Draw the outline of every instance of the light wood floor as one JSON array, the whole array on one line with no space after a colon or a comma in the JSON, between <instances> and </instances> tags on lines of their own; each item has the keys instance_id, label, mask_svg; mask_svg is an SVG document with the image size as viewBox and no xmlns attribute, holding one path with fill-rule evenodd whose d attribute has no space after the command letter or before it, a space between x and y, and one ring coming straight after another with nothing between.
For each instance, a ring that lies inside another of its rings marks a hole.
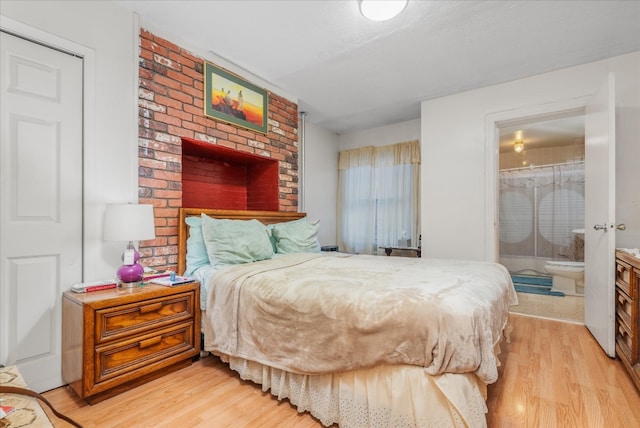
<instances>
[{"instance_id":1,"label":"light wood floor","mask_svg":"<svg viewBox=\"0 0 640 428\"><path fill-rule=\"evenodd\" d=\"M640 427L640 395L623 369L621 362L607 357L584 326L512 314L513 331L510 344L505 345L501 356L500 379L494 384L489 386L487 403L489 410L487 417L489 427ZM206 357L186 368L92 406L80 401L67 387L59 388L43 394L58 409L87 427L235 427L290 428L322 427L320 423L308 414L299 414L287 401L279 402L250 382L244 382L215 357ZM62 422L55 427L69 426Z\"/></svg>"}]
</instances>

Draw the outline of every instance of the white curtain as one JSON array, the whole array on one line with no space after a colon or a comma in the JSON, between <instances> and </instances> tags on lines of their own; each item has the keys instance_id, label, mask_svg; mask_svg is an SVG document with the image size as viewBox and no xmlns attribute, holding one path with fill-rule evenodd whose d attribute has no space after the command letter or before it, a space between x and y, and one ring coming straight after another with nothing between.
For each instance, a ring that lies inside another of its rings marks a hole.
<instances>
[{"instance_id":1,"label":"white curtain","mask_svg":"<svg viewBox=\"0 0 640 428\"><path fill-rule=\"evenodd\" d=\"M411 239L412 245L417 246L419 231L419 180L420 150L418 140L381 147L369 147L341 152L339 160L338 221L338 241L341 251L365 254L376 254L379 246L397 245L398 239L404 238Z\"/></svg>"},{"instance_id":2,"label":"white curtain","mask_svg":"<svg viewBox=\"0 0 640 428\"><path fill-rule=\"evenodd\" d=\"M570 164L563 164L519 170L500 172L500 209L499 213L500 227L500 256L523 256L582 261L584 256L582 242L571 231L584 227L584 185L585 181L584 162Z\"/></svg>"}]
</instances>

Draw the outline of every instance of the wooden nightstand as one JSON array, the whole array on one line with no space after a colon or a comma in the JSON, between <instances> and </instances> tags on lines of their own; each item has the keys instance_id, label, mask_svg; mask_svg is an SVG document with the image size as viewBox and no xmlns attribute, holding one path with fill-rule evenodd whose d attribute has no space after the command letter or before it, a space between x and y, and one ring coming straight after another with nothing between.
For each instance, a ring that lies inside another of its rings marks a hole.
<instances>
[{"instance_id":1,"label":"wooden nightstand","mask_svg":"<svg viewBox=\"0 0 640 428\"><path fill-rule=\"evenodd\" d=\"M615 323L616 329L616 352L638 389L640 390L640 259L622 251L618 250L616 254L616 319Z\"/></svg>"},{"instance_id":2,"label":"wooden nightstand","mask_svg":"<svg viewBox=\"0 0 640 428\"><path fill-rule=\"evenodd\" d=\"M90 403L94 403L180 368L190 365L200 350L200 284L195 282L172 287L149 284L139 288L127 289L115 289L86 293L64 292L62 302L62 374L64 381L81 397Z\"/></svg>"}]
</instances>

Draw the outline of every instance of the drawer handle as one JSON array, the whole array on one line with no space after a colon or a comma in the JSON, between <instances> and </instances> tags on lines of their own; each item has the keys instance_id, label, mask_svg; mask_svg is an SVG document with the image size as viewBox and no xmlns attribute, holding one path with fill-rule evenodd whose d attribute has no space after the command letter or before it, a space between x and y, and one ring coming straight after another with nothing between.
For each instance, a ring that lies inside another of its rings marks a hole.
<instances>
[{"instance_id":1,"label":"drawer handle","mask_svg":"<svg viewBox=\"0 0 640 428\"><path fill-rule=\"evenodd\" d=\"M143 313L155 312L161 309L163 305L162 303L154 303L156 304L152 304L140 307L139 311L141 312L139 313L145 314Z\"/></svg>"},{"instance_id":2,"label":"drawer handle","mask_svg":"<svg viewBox=\"0 0 640 428\"><path fill-rule=\"evenodd\" d=\"M139 348L142 349L155 345L161 342L162 338L161 336L158 336L153 338L145 340L139 342Z\"/></svg>"}]
</instances>

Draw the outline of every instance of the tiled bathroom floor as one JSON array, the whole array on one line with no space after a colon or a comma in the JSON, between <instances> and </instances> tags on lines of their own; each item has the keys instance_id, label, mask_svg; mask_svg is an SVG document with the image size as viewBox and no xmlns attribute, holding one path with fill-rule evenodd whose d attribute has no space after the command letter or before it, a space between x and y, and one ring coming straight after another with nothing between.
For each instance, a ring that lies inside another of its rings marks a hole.
<instances>
[{"instance_id":1,"label":"tiled bathroom floor","mask_svg":"<svg viewBox=\"0 0 640 428\"><path fill-rule=\"evenodd\" d=\"M575 296L566 296L562 297L523 293L518 293L519 305L511 308L511 312L521 314L573 322L584 324L584 298Z\"/></svg>"}]
</instances>

